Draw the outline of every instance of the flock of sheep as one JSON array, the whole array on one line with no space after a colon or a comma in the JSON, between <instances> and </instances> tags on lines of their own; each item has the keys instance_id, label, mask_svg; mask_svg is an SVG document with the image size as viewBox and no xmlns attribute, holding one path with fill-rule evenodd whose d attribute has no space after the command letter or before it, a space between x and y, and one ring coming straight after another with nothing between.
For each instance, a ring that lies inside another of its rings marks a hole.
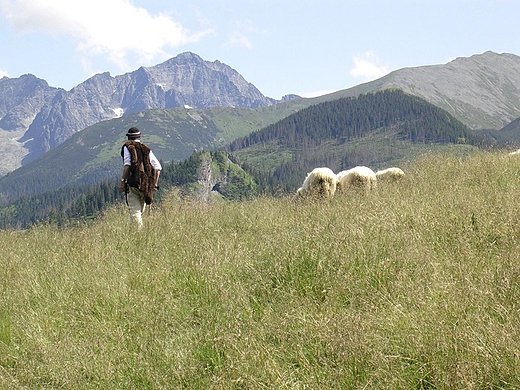
<instances>
[{"instance_id":1,"label":"flock of sheep","mask_svg":"<svg viewBox=\"0 0 520 390\"><path fill-rule=\"evenodd\" d=\"M389 168L375 172L371 169L365 166L359 166L346 170L342 171L336 174L329 168L325 167L317 168L309 172L302 185L297 191L297 197L316 197L328 199L332 198L336 192L345 192L352 188L364 190L367 193L375 189L378 181L397 181L402 179L405 175L402 169L395 167Z\"/></svg>"}]
</instances>

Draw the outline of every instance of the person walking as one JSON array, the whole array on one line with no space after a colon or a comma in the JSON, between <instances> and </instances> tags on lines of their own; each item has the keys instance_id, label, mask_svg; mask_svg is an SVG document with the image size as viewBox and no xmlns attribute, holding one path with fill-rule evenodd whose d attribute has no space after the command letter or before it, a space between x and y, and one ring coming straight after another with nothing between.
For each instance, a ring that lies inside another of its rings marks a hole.
<instances>
[{"instance_id":1,"label":"person walking","mask_svg":"<svg viewBox=\"0 0 520 390\"><path fill-rule=\"evenodd\" d=\"M150 148L141 142L141 131L136 127L131 127L125 135L129 138L121 148L121 155L123 159L123 170L119 187L119 191L125 193L126 201L130 214L131 220L137 224L139 230L143 225L142 215L147 205L150 206L153 201L154 190L158 189L158 181L162 167L159 161Z\"/></svg>"}]
</instances>

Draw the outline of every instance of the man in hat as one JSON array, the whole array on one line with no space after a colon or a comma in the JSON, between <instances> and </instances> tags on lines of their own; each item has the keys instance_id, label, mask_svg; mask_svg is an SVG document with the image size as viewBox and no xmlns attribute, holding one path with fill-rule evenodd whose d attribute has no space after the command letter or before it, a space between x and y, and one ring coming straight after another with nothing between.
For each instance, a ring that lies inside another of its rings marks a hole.
<instances>
[{"instance_id":1,"label":"man in hat","mask_svg":"<svg viewBox=\"0 0 520 390\"><path fill-rule=\"evenodd\" d=\"M119 185L119 191L126 193L126 201L129 208L131 219L137 223L139 229L143 226L142 215L145 209L146 204L150 205L153 199L153 192L158 188L157 185L162 166L149 147L142 143L140 130L136 127L131 127L128 131L126 135L128 139L123 146L121 151L121 155L123 159L123 171ZM146 172L146 176L140 176L139 171Z\"/></svg>"}]
</instances>

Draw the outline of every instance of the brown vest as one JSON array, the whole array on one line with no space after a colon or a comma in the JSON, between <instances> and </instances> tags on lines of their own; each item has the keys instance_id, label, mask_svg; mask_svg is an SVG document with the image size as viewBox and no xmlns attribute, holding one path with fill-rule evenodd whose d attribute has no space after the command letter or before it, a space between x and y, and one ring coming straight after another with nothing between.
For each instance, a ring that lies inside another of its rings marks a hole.
<instances>
[{"instance_id":1,"label":"brown vest","mask_svg":"<svg viewBox=\"0 0 520 390\"><path fill-rule=\"evenodd\" d=\"M143 143L132 140L126 141L121 150L121 156L124 157L124 147L126 146L130 153L131 157L131 163L129 175L127 178L127 184L131 187L136 188L143 193L146 204L150 204L153 202L153 198L155 187L155 170L150 162L150 148L143 144Z\"/></svg>"}]
</instances>

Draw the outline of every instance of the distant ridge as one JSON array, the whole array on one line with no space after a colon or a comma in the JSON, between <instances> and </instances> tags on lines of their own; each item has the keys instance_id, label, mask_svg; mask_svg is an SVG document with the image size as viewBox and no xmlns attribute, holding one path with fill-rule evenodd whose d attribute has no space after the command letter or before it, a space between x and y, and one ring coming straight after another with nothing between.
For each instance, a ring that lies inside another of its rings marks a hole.
<instances>
[{"instance_id":1,"label":"distant ridge","mask_svg":"<svg viewBox=\"0 0 520 390\"><path fill-rule=\"evenodd\" d=\"M513 54L498 54L490 51L480 54L474 55L468 58L460 57L446 64L405 68L394 71L380 79L318 98L323 101L348 96L356 96L363 93L378 91L393 88L401 89L406 92L422 98L431 103L444 109L474 130L481 129L491 129L498 130L520 116L520 57Z\"/></svg>"}]
</instances>

